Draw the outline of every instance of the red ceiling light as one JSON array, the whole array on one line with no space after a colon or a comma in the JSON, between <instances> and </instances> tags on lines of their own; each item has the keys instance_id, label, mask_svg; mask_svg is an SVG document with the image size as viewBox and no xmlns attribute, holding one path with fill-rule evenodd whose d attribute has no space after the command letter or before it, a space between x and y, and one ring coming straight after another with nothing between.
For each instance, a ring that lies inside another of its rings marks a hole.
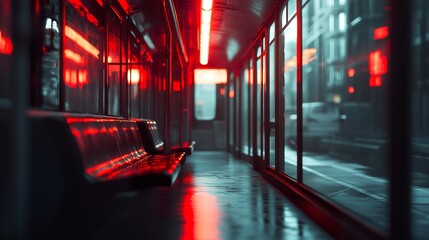
<instances>
[{"instance_id":1,"label":"red ceiling light","mask_svg":"<svg viewBox=\"0 0 429 240\"><path fill-rule=\"evenodd\" d=\"M208 63L209 47L210 34L211 22L212 8L213 4L213 0L202 0L201 18L200 37L200 64L205 65Z\"/></svg>"}]
</instances>

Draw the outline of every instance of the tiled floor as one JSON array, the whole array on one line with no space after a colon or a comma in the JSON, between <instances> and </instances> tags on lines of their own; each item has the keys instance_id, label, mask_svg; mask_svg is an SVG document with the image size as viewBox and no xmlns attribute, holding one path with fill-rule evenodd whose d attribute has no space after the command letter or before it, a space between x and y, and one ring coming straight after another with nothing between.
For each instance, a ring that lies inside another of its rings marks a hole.
<instances>
[{"instance_id":1,"label":"tiled floor","mask_svg":"<svg viewBox=\"0 0 429 240\"><path fill-rule=\"evenodd\" d=\"M124 193L116 197L114 202L103 207L110 213L104 217L93 220L99 222L93 224L91 238L100 239L318 239L331 239L328 235L299 210L283 195L264 180L259 173L253 171L250 165L242 161L238 160L223 152L202 152L196 151L188 157L181 174L173 187L166 187L145 189L137 192Z\"/></svg>"}]
</instances>

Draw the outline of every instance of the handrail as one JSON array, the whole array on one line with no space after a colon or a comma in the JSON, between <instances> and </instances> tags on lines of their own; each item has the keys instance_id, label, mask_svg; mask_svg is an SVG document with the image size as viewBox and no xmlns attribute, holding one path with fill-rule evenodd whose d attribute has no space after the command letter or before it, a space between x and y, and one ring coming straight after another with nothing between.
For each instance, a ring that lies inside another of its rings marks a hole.
<instances>
[{"instance_id":1,"label":"handrail","mask_svg":"<svg viewBox=\"0 0 429 240\"><path fill-rule=\"evenodd\" d=\"M174 31L171 29L178 41L180 46L181 51L183 55L185 62L188 62L188 57L185 46L184 45L182 37L181 32L180 26L178 22L177 12L173 3L172 0L168 0L168 2L169 10L170 10L173 21L173 24L167 24L170 26L174 26ZM167 16L165 16L167 21L169 21L169 17ZM166 7L165 3L164 6Z\"/></svg>"}]
</instances>

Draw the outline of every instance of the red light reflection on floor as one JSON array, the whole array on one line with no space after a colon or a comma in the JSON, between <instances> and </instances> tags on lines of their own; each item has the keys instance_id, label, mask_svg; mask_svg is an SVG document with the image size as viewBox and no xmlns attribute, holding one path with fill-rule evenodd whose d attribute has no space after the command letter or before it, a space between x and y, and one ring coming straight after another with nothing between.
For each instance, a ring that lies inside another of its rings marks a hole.
<instances>
[{"instance_id":1,"label":"red light reflection on floor","mask_svg":"<svg viewBox=\"0 0 429 240\"><path fill-rule=\"evenodd\" d=\"M189 188L183 200L183 207L182 211L184 222L183 233L181 237L182 240L203 239L220 239L219 234L219 225L220 213L216 197L204 191L204 189L198 188Z\"/></svg>"}]
</instances>

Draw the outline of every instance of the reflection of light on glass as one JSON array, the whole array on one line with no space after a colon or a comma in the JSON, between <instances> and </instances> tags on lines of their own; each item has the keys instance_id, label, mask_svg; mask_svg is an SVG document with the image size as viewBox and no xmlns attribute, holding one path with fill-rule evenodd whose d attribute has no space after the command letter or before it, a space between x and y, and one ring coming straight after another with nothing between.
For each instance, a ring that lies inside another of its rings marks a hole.
<instances>
[{"instance_id":1,"label":"reflection of light on glass","mask_svg":"<svg viewBox=\"0 0 429 240\"><path fill-rule=\"evenodd\" d=\"M129 4L127 0L118 0L119 3L126 13L129 14L132 12L132 9Z\"/></svg>"},{"instance_id":2,"label":"reflection of light on glass","mask_svg":"<svg viewBox=\"0 0 429 240\"><path fill-rule=\"evenodd\" d=\"M65 36L66 36L71 40L81 47L96 58L98 59L99 58L98 56L100 52L97 48L90 43L81 35L72 28L68 26L65 26Z\"/></svg>"},{"instance_id":3,"label":"reflection of light on glass","mask_svg":"<svg viewBox=\"0 0 429 240\"><path fill-rule=\"evenodd\" d=\"M234 90L230 90L229 92L229 96L230 98L234 98L235 94L235 91Z\"/></svg>"},{"instance_id":4,"label":"reflection of light on glass","mask_svg":"<svg viewBox=\"0 0 429 240\"><path fill-rule=\"evenodd\" d=\"M186 194L183 200L183 207L182 212L184 219L184 225L183 232L181 238L185 240L192 239L220 239L219 234L219 221L220 215L218 205L215 196L209 194L204 192L198 191L195 189L190 189Z\"/></svg>"},{"instance_id":5,"label":"reflection of light on glass","mask_svg":"<svg viewBox=\"0 0 429 240\"><path fill-rule=\"evenodd\" d=\"M384 56L380 50L376 50L378 51L370 52L368 58L368 60L370 77L369 82L370 87L377 87L382 86L382 79L381 75L386 74L387 72L387 58L385 55Z\"/></svg>"},{"instance_id":6,"label":"reflection of light on glass","mask_svg":"<svg viewBox=\"0 0 429 240\"><path fill-rule=\"evenodd\" d=\"M332 100L333 102L338 104L341 103L341 95L337 94L334 94L332 98Z\"/></svg>"},{"instance_id":7,"label":"reflection of light on glass","mask_svg":"<svg viewBox=\"0 0 429 240\"><path fill-rule=\"evenodd\" d=\"M64 51L65 57L75 62L76 63L80 64L83 63L83 59L82 59L81 55L78 54L69 49L65 49Z\"/></svg>"},{"instance_id":8,"label":"reflection of light on glass","mask_svg":"<svg viewBox=\"0 0 429 240\"><path fill-rule=\"evenodd\" d=\"M130 84L130 83L134 85L139 84L140 76L140 74L139 69L128 69L127 72L128 83Z\"/></svg>"},{"instance_id":9,"label":"reflection of light on glass","mask_svg":"<svg viewBox=\"0 0 429 240\"><path fill-rule=\"evenodd\" d=\"M240 48L238 41L232 38L230 39L229 39L226 50L227 56L228 61L230 61L235 57L238 52Z\"/></svg>"},{"instance_id":10,"label":"reflection of light on glass","mask_svg":"<svg viewBox=\"0 0 429 240\"><path fill-rule=\"evenodd\" d=\"M81 88L85 85L89 83L87 70L74 70L66 69L64 74L65 76L64 81L65 85L71 88L75 88L77 87Z\"/></svg>"},{"instance_id":11,"label":"reflection of light on glass","mask_svg":"<svg viewBox=\"0 0 429 240\"><path fill-rule=\"evenodd\" d=\"M86 6L87 5L83 4L81 0L68 0L68 4L69 2L76 10L80 12L84 12L86 17L88 21L96 26L100 25L99 24L98 21L95 16L92 15L89 10ZM102 0L97 0L98 4L102 7L102 3L98 2Z\"/></svg>"},{"instance_id":12,"label":"reflection of light on glass","mask_svg":"<svg viewBox=\"0 0 429 240\"><path fill-rule=\"evenodd\" d=\"M11 55L13 50L13 46L12 41L8 38L2 35L2 33L0 30L0 54Z\"/></svg>"},{"instance_id":13,"label":"reflection of light on glass","mask_svg":"<svg viewBox=\"0 0 429 240\"><path fill-rule=\"evenodd\" d=\"M373 36L374 40L379 40L387 38L389 34L389 31L388 26L381 26L383 27L379 27L375 29L374 30Z\"/></svg>"},{"instance_id":14,"label":"reflection of light on glass","mask_svg":"<svg viewBox=\"0 0 429 240\"><path fill-rule=\"evenodd\" d=\"M225 88L220 88L219 92L221 96L222 95L225 95Z\"/></svg>"},{"instance_id":15,"label":"reflection of light on glass","mask_svg":"<svg viewBox=\"0 0 429 240\"><path fill-rule=\"evenodd\" d=\"M225 69L196 69L195 68L194 73L195 84L213 84L226 83L227 81L227 70Z\"/></svg>"},{"instance_id":16,"label":"reflection of light on glass","mask_svg":"<svg viewBox=\"0 0 429 240\"><path fill-rule=\"evenodd\" d=\"M270 27L269 32L269 41L270 43L274 40L275 36L275 22L273 22Z\"/></svg>"},{"instance_id":17,"label":"reflection of light on glass","mask_svg":"<svg viewBox=\"0 0 429 240\"><path fill-rule=\"evenodd\" d=\"M307 48L309 49L304 49L302 53L302 58L303 66L315 60L317 51L315 48ZM296 68L297 64L297 57L295 56L290 59L286 61L285 66L285 73L288 69L292 68Z\"/></svg>"},{"instance_id":18,"label":"reflection of light on glass","mask_svg":"<svg viewBox=\"0 0 429 240\"><path fill-rule=\"evenodd\" d=\"M173 83L173 91L175 92L179 92L180 90L180 81L176 80L174 80Z\"/></svg>"},{"instance_id":19,"label":"reflection of light on glass","mask_svg":"<svg viewBox=\"0 0 429 240\"><path fill-rule=\"evenodd\" d=\"M355 73L355 69L353 68L349 68L348 71L348 77L351 77L349 78L354 77Z\"/></svg>"},{"instance_id":20,"label":"reflection of light on glass","mask_svg":"<svg viewBox=\"0 0 429 240\"><path fill-rule=\"evenodd\" d=\"M155 50L155 46L149 35L146 32L143 36L143 38L146 43L151 50Z\"/></svg>"},{"instance_id":21,"label":"reflection of light on glass","mask_svg":"<svg viewBox=\"0 0 429 240\"><path fill-rule=\"evenodd\" d=\"M58 25L57 21L50 18L47 18L46 20L45 29L51 29L55 31L55 32L59 32Z\"/></svg>"}]
</instances>

